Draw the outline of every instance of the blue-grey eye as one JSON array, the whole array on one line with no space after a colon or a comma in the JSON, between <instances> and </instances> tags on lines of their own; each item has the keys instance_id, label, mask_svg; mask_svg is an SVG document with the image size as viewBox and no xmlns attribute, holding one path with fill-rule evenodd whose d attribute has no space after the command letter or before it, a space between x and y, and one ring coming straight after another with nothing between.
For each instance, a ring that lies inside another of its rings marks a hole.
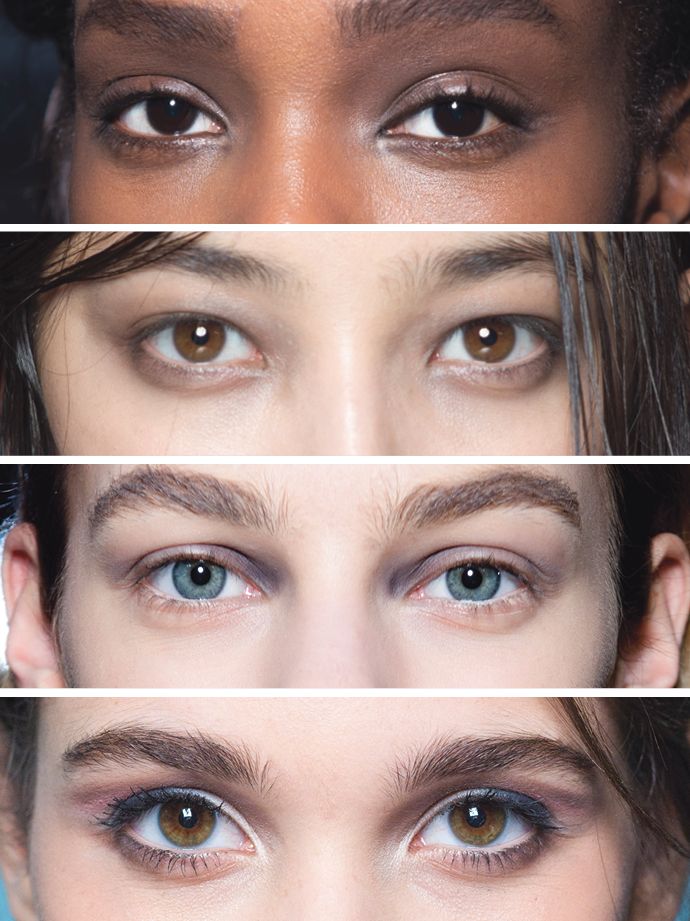
<instances>
[{"instance_id":1,"label":"blue-grey eye","mask_svg":"<svg viewBox=\"0 0 690 921\"><path fill-rule=\"evenodd\" d=\"M173 585L181 597L190 600L211 600L220 596L225 586L227 579L227 571L224 567L202 560L196 561L181 561L173 564L171 574Z\"/></svg>"},{"instance_id":2,"label":"blue-grey eye","mask_svg":"<svg viewBox=\"0 0 690 921\"><path fill-rule=\"evenodd\" d=\"M448 570L445 575L448 590L454 599L460 601L488 601L496 596L500 588L502 576L500 571L494 567L487 565L470 564Z\"/></svg>"}]
</instances>

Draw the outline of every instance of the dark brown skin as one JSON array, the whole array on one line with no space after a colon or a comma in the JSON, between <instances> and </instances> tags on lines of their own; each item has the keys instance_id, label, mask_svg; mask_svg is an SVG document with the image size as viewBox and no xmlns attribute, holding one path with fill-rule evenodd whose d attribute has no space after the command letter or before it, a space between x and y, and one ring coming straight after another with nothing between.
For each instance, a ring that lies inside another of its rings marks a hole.
<instances>
[{"instance_id":1,"label":"dark brown skin","mask_svg":"<svg viewBox=\"0 0 690 921\"><path fill-rule=\"evenodd\" d=\"M599 0L546 0L548 18L532 15L538 1L363 0L133 0L105 3L107 22L93 12L96 0L78 0L76 40L77 106L69 216L76 222L478 222L608 222L625 218L634 177L632 147L625 120L625 53L614 7ZM185 99L207 114L171 122L192 133L135 140L139 125L151 130L138 94L154 90ZM461 96L469 88L479 105L462 118L464 130L477 123L478 137L422 139L421 133L437 129L429 107L440 95ZM373 10L378 30L356 29ZM636 220L649 209L642 197L633 208ZM644 181L638 197L651 193L650 182Z\"/></svg>"}]
</instances>

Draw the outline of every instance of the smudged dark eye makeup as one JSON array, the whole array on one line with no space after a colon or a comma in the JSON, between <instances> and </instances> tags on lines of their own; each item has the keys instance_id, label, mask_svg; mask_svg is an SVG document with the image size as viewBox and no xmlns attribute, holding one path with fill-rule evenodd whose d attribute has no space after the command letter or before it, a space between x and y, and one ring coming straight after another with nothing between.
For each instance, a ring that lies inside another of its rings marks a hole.
<instances>
[{"instance_id":1,"label":"smudged dark eye makeup","mask_svg":"<svg viewBox=\"0 0 690 921\"><path fill-rule=\"evenodd\" d=\"M183 787L162 787L133 790L125 797L113 799L96 821L112 836L116 846L127 860L140 864L149 872L168 875L202 877L207 873L235 867L242 861L257 854L259 843L246 820L231 806L215 795L201 790ZM554 818L544 802L521 792L490 787L458 791L431 807L406 837L406 849L413 858L426 860L457 872L493 873L517 869L533 861L548 844L551 836L565 830Z\"/></svg>"},{"instance_id":2,"label":"smudged dark eye makeup","mask_svg":"<svg viewBox=\"0 0 690 921\"><path fill-rule=\"evenodd\" d=\"M546 804L538 799L516 791L488 787L462 791L447 798L424 816L413 833L409 846L412 855L425 858L457 872L469 871L490 873L518 869L532 862L548 844L551 836L563 830L555 820Z\"/></svg>"},{"instance_id":3,"label":"smudged dark eye makeup","mask_svg":"<svg viewBox=\"0 0 690 921\"><path fill-rule=\"evenodd\" d=\"M196 789L166 787L162 788L134 790L125 798L113 800L96 821L111 833L117 846L125 857L152 872L183 876L201 876L206 872L231 867L256 852L256 845L246 823L234 809L214 795Z\"/></svg>"}]
</instances>

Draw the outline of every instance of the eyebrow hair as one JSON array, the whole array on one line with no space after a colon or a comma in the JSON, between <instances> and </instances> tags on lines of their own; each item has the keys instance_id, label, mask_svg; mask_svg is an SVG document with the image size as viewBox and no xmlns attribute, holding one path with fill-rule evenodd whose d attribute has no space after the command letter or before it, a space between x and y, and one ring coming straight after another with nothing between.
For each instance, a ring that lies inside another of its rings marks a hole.
<instances>
[{"instance_id":1,"label":"eyebrow hair","mask_svg":"<svg viewBox=\"0 0 690 921\"><path fill-rule=\"evenodd\" d=\"M467 738L453 739L446 737L436 739L420 750L414 751L396 761L392 776L392 789L395 795L404 795L465 774L477 775L506 769L516 765L528 770L539 770L545 767L575 773L591 783L597 771L595 763L584 753L563 743L540 736L499 736L488 738Z\"/></svg>"},{"instance_id":2,"label":"eyebrow hair","mask_svg":"<svg viewBox=\"0 0 690 921\"><path fill-rule=\"evenodd\" d=\"M580 531L582 525L578 496L562 479L549 475L532 473L528 471L502 472L448 486L441 486L436 484L419 486L397 503L392 502L384 515L384 529L393 533L409 529L418 529L468 516L486 510L509 506L516 507L524 506L548 509Z\"/></svg>"},{"instance_id":3,"label":"eyebrow hair","mask_svg":"<svg viewBox=\"0 0 690 921\"><path fill-rule=\"evenodd\" d=\"M166 251L151 265L175 268L186 273L202 275L219 281L236 280L251 283L257 282L267 287L279 288L294 278L293 273L288 269L274 261L220 247L205 245L198 242L191 242L181 247Z\"/></svg>"},{"instance_id":4,"label":"eyebrow hair","mask_svg":"<svg viewBox=\"0 0 690 921\"><path fill-rule=\"evenodd\" d=\"M458 2L446 0L358 0L352 5L342 1L335 10L342 37L345 41L352 42L425 23L442 28L454 28L472 23L488 20L522 21L549 28L553 31L559 31L562 22L543 0L462 0Z\"/></svg>"},{"instance_id":5,"label":"eyebrow hair","mask_svg":"<svg viewBox=\"0 0 690 921\"><path fill-rule=\"evenodd\" d=\"M256 489L250 485L231 483L206 474L183 472L161 467L146 467L123 475L114 480L97 498L89 514L89 529L93 538L110 520L126 511L149 508L179 509L199 515L274 534L283 527L285 507L273 505Z\"/></svg>"},{"instance_id":6,"label":"eyebrow hair","mask_svg":"<svg viewBox=\"0 0 690 921\"><path fill-rule=\"evenodd\" d=\"M236 35L236 11L224 12L217 8L203 7L190 3L170 3L153 0L91 0L84 13L78 18L75 28L75 40L91 28L100 28L157 47L171 43L225 50L234 44Z\"/></svg>"},{"instance_id":7,"label":"eyebrow hair","mask_svg":"<svg viewBox=\"0 0 690 921\"><path fill-rule=\"evenodd\" d=\"M108 765L124 765L134 762L151 762L180 770L214 776L223 781L232 781L249 786L263 793L270 789L270 764L261 762L257 754L244 745L234 745L197 731L180 733L131 725L124 725L103 730L72 745L62 755L63 768L68 772L84 767Z\"/></svg>"}]
</instances>

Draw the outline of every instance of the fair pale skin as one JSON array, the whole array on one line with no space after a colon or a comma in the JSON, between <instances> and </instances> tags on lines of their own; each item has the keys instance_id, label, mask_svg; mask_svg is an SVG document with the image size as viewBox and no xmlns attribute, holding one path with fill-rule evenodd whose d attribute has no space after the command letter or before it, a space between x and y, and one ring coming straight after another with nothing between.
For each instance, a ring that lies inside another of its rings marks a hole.
<instances>
[{"instance_id":1,"label":"fair pale skin","mask_svg":"<svg viewBox=\"0 0 690 921\"><path fill-rule=\"evenodd\" d=\"M498 467L470 465L304 465L146 467L96 465L73 467L69 475L70 516L66 573L57 621L61 658L41 607L38 571L30 527L22 525L9 534L5 551L5 586L10 622L8 662L23 686L70 684L87 687L372 686L530 687L597 686L613 681L636 686L671 686L677 679L679 650L690 604L690 566L681 539L667 534L655 538L653 587L636 646L617 664L618 609L608 549L610 514L602 471L586 465Z\"/></svg>"},{"instance_id":2,"label":"fair pale skin","mask_svg":"<svg viewBox=\"0 0 690 921\"><path fill-rule=\"evenodd\" d=\"M35 791L27 863L8 828L13 811L3 810L2 860L16 921L79 921L87 919L146 921L185 918L298 921L404 921L421 918L484 921L671 921L679 900L679 877L641 855L641 835L604 775L592 767L582 743L556 702L537 699L297 700L157 699L46 700L41 703ZM604 730L616 737L601 703L595 703Z\"/></svg>"},{"instance_id":3,"label":"fair pale skin","mask_svg":"<svg viewBox=\"0 0 690 921\"><path fill-rule=\"evenodd\" d=\"M208 233L173 258L109 281L77 284L59 294L38 333L38 366L46 408L60 454L326 454L482 454L571 454L573 442L557 280L545 235L466 233ZM82 259L84 242L77 237L72 257Z\"/></svg>"},{"instance_id":4,"label":"fair pale skin","mask_svg":"<svg viewBox=\"0 0 690 921\"><path fill-rule=\"evenodd\" d=\"M66 196L71 220L80 223L422 223L563 223L685 220L688 211L687 140L674 119L688 97L683 85L650 104L661 134L679 138L659 151L650 136L637 149L628 114L635 78L627 45L628 14L611 0L554 0L508 3L371 0L141 0L137 3L77 0L74 33L76 91Z\"/></svg>"}]
</instances>

